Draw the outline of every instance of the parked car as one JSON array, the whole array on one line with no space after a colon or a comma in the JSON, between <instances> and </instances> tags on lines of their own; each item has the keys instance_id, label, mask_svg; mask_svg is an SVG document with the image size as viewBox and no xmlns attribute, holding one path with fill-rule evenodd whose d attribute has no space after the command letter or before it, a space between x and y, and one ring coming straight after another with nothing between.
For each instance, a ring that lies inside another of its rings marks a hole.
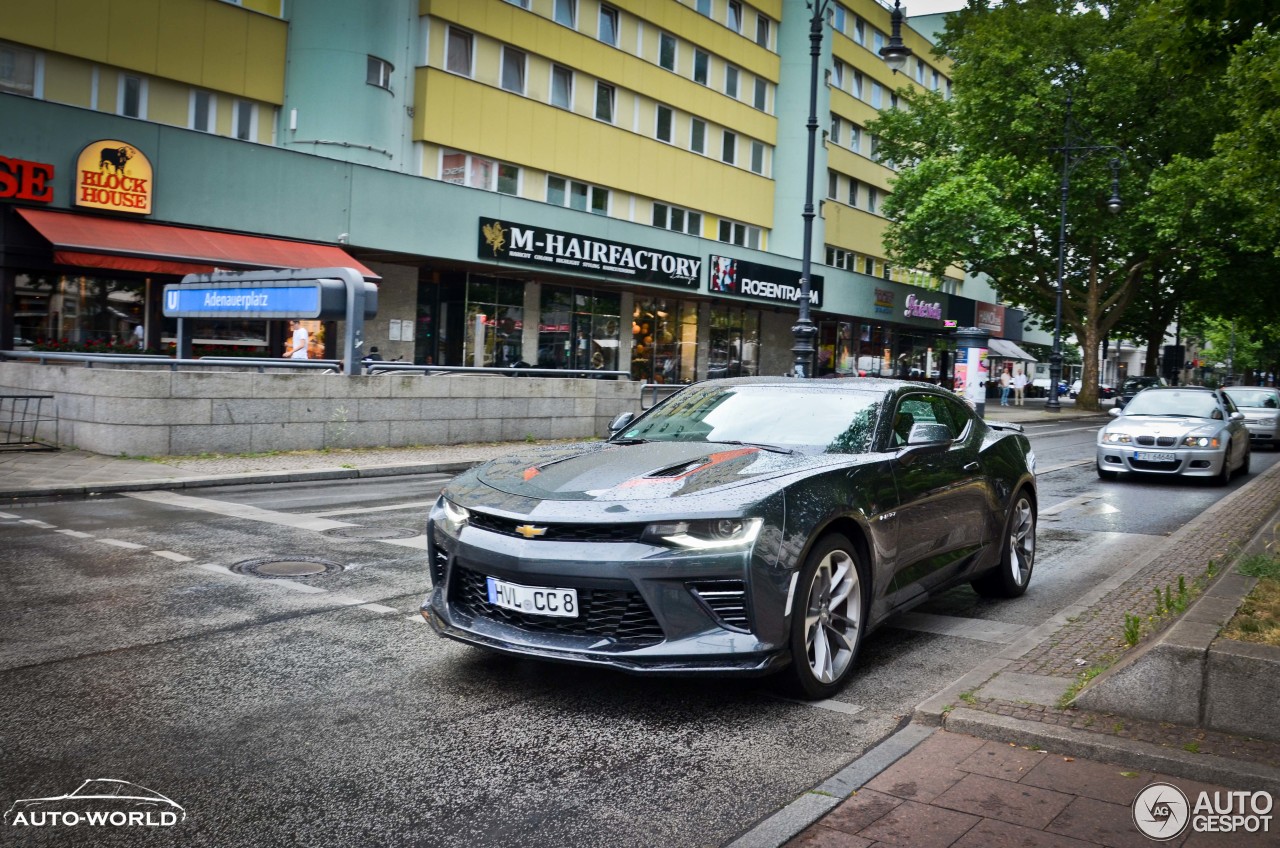
<instances>
[{"instance_id":1,"label":"parked car","mask_svg":"<svg viewBox=\"0 0 1280 848\"><path fill-rule=\"evenodd\" d=\"M1237 469L1248 474L1251 457L1250 437L1242 415L1228 396L1221 392L1202 387L1151 387L1137 394L1123 409L1115 408L1109 412L1115 418L1099 431L1097 443L1096 467L1099 478L1114 479L1121 471L1212 478L1225 485Z\"/></svg>"},{"instance_id":2,"label":"parked car","mask_svg":"<svg viewBox=\"0 0 1280 848\"><path fill-rule=\"evenodd\" d=\"M1126 378L1122 385L1119 395L1114 399L1113 407L1122 408L1137 394L1147 388L1167 386L1166 382L1163 378L1142 376Z\"/></svg>"},{"instance_id":3,"label":"parked car","mask_svg":"<svg viewBox=\"0 0 1280 848\"><path fill-rule=\"evenodd\" d=\"M429 514L426 551L433 585L421 612L442 636L505 653L651 674L786 674L802 696L828 698L848 680L865 633L930 596L967 581L984 597L1017 597L1026 591L1035 562L1037 506L1033 451L1018 425L988 425L952 392L920 383L874 379L805 381L756 377L703 382L683 389L637 417L627 412L615 420L609 440L543 449L489 462L451 481Z\"/></svg>"},{"instance_id":4,"label":"parked car","mask_svg":"<svg viewBox=\"0 0 1280 848\"><path fill-rule=\"evenodd\" d=\"M1246 418L1244 422L1252 441L1266 443L1273 448L1280 448L1280 390L1268 387L1253 387L1237 386L1224 389L1224 393L1233 401Z\"/></svg>"},{"instance_id":5,"label":"parked car","mask_svg":"<svg viewBox=\"0 0 1280 848\"><path fill-rule=\"evenodd\" d=\"M1113 386L1101 382L1098 386L1098 399L1112 399L1115 395L1115 390ZM1082 390L1082 381L1078 379L1073 382L1069 395L1072 399L1076 399Z\"/></svg>"},{"instance_id":6,"label":"parked car","mask_svg":"<svg viewBox=\"0 0 1280 848\"><path fill-rule=\"evenodd\" d=\"M1047 377L1036 378L1027 386L1026 393L1028 397L1047 397L1049 393L1049 389L1051 385L1051 380ZM1060 379L1058 385L1058 394L1059 398L1067 396L1069 389L1068 383L1064 380Z\"/></svg>"}]
</instances>

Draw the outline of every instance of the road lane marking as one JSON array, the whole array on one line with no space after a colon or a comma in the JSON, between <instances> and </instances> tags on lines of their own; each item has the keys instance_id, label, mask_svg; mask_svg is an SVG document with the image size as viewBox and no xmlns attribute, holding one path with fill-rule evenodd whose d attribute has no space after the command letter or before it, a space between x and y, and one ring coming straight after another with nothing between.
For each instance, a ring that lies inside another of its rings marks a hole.
<instances>
[{"instance_id":1,"label":"road lane marking","mask_svg":"<svg viewBox=\"0 0 1280 848\"><path fill-rule=\"evenodd\" d=\"M387 544L422 550L426 550L427 546L427 539L426 535L420 535L406 539L391 539L375 540Z\"/></svg>"},{"instance_id":2,"label":"road lane marking","mask_svg":"<svg viewBox=\"0 0 1280 848\"><path fill-rule=\"evenodd\" d=\"M7 519L19 519L18 515L5 512L0 512L0 518Z\"/></svg>"},{"instance_id":3,"label":"road lane marking","mask_svg":"<svg viewBox=\"0 0 1280 848\"><path fill-rule=\"evenodd\" d=\"M1037 469L1037 476L1054 472L1068 468L1090 464L1096 460L1092 459L1077 460Z\"/></svg>"},{"instance_id":4,"label":"road lane marking","mask_svg":"<svg viewBox=\"0 0 1280 848\"><path fill-rule=\"evenodd\" d=\"M240 504L161 491L125 492L125 496L154 503L276 525L316 531L356 527L358 525L301 514L286 513Z\"/></svg>"},{"instance_id":5,"label":"road lane marking","mask_svg":"<svg viewBox=\"0 0 1280 848\"><path fill-rule=\"evenodd\" d=\"M108 538L100 538L96 540L105 544L131 550L141 550L146 548L147 546L131 542Z\"/></svg>"},{"instance_id":6,"label":"road lane marking","mask_svg":"<svg viewBox=\"0 0 1280 848\"><path fill-rule=\"evenodd\" d=\"M889 625L897 628L963 638L999 644L1010 644L1030 629L1026 626L1006 623L992 620L967 618L914 612L910 612L890 620Z\"/></svg>"},{"instance_id":7,"label":"road lane marking","mask_svg":"<svg viewBox=\"0 0 1280 848\"><path fill-rule=\"evenodd\" d=\"M274 579L269 581L270 585L280 586L286 588L303 593L309 593L313 594L324 593L328 591L322 588L287 580Z\"/></svg>"},{"instance_id":8,"label":"road lane marking","mask_svg":"<svg viewBox=\"0 0 1280 848\"><path fill-rule=\"evenodd\" d=\"M383 614L394 613L398 613L397 609L374 603L366 603L361 605L361 608L371 611Z\"/></svg>"},{"instance_id":9,"label":"road lane marking","mask_svg":"<svg viewBox=\"0 0 1280 848\"><path fill-rule=\"evenodd\" d=\"M1106 424L1100 423L1099 424L1083 427L1067 428L1056 430L1026 433L1026 435L1038 437L1041 436L1048 436L1085 431L1095 431L1100 429Z\"/></svg>"},{"instance_id":10,"label":"road lane marking","mask_svg":"<svg viewBox=\"0 0 1280 848\"><path fill-rule=\"evenodd\" d=\"M392 505L376 507L356 508L348 508L309 513L312 517L325 517L343 515L350 515L429 508L435 504L435 500L414 502L397 505Z\"/></svg>"},{"instance_id":11,"label":"road lane marking","mask_svg":"<svg viewBox=\"0 0 1280 848\"><path fill-rule=\"evenodd\" d=\"M1055 516L1074 507L1083 505L1103 497L1098 494L1085 494L1060 502L1049 507L1043 508L1038 511L1039 517Z\"/></svg>"},{"instance_id":12,"label":"road lane marking","mask_svg":"<svg viewBox=\"0 0 1280 848\"><path fill-rule=\"evenodd\" d=\"M35 519L31 519L19 519L20 523L22 523L42 529L55 529L56 525L49 524L45 522Z\"/></svg>"},{"instance_id":13,"label":"road lane marking","mask_svg":"<svg viewBox=\"0 0 1280 848\"><path fill-rule=\"evenodd\" d=\"M864 711L865 707L860 705L852 704L832 699L812 700L804 700L786 697L773 692L765 691L761 693L771 698L802 706L810 707L850 715L855 715Z\"/></svg>"},{"instance_id":14,"label":"road lane marking","mask_svg":"<svg viewBox=\"0 0 1280 848\"><path fill-rule=\"evenodd\" d=\"M60 529L55 532L71 537L83 539L89 539L96 538L91 534L69 529Z\"/></svg>"},{"instance_id":15,"label":"road lane marking","mask_svg":"<svg viewBox=\"0 0 1280 848\"><path fill-rule=\"evenodd\" d=\"M150 552L156 556L176 562L191 562L194 558L178 553L165 550L154 550Z\"/></svg>"}]
</instances>

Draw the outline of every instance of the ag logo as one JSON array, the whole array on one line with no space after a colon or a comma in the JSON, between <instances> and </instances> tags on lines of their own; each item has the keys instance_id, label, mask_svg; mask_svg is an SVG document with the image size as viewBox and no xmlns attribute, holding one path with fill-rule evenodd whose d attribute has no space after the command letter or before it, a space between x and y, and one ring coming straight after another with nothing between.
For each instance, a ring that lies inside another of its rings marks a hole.
<instances>
[{"instance_id":1,"label":"ag logo","mask_svg":"<svg viewBox=\"0 0 1280 848\"><path fill-rule=\"evenodd\" d=\"M1170 840L1178 836L1185 830L1190 819L1190 807L1186 796L1180 789L1168 783L1154 783L1149 785L1138 794L1133 803L1132 814L1135 825L1145 836L1158 841Z\"/></svg>"}]
</instances>

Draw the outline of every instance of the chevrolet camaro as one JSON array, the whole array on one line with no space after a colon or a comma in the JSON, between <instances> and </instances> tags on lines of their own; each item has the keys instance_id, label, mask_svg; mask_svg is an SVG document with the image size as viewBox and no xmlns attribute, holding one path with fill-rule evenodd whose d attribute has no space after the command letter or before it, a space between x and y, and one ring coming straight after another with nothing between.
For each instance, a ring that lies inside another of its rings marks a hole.
<instances>
[{"instance_id":1,"label":"chevrolet camaro","mask_svg":"<svg viewBox=\"0 0 1280 848\"><path fill-rule=\"evenodd\" d=\"M808 698L827 698L846 683L865 635L893 615L966 581L982 596L1009 598L1025 593L1034 567L1037 502L1033 451L1018 425L987 424L957 395L929 384L873 379L814 380L739 378L691 384L638 416L622 413L607 440L546 447L486 463L450 481L428 516L427 552L432 588L421 610L438 634L487 649L541 659L604 666L637 673L788 674L794 691Z\"/></svg>"}]
</instances>

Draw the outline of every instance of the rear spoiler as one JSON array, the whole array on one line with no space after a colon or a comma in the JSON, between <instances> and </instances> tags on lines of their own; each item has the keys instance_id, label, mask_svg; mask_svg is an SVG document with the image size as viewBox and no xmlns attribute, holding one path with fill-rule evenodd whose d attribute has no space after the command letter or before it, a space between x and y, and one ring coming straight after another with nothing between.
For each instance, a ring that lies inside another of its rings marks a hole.
<instances>
[{"instance_id":1,"label":"rear spoiler","mask_svg":"<svg viewBox=\"0 0 1280 848\"><path fill-rule=\"evenodd\" d=\"M1020 424L1010 422L992 421L985 422L989 428L999 431L1015 432L1020 433L1024 432L1024 427Z\"/></svg>"}]
</instances>

